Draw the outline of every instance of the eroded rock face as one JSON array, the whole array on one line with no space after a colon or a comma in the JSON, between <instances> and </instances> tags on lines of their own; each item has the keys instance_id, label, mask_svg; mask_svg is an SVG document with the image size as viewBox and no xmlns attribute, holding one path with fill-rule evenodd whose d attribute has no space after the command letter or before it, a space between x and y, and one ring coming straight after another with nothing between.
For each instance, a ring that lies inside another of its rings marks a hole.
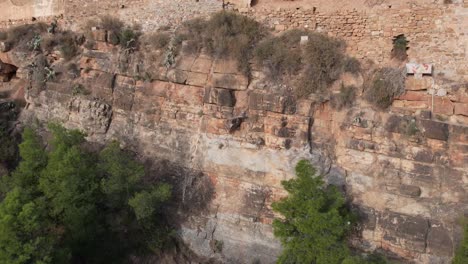
<instances>
[{"instance_id":1,"label":"eroded rock face","mask_svg":"<svg viewBox=\"0 0 468 264\"><path fill-rule=\"evenodd\" d=\"M354 205L360 209L364 219L359 235L353 239L355 244L367 250L382 248L407 259L422 263L449 263L456 240L456 218L468 210L467 179L468 150L468 130L466 125L433 120L427 115L404 111L399 107L383 112L376 111L359 100L353 108L340 111L333 110L328 103L318 103L312 99L295 100L288 92L264 80L261 72L254 72L250 81L238 71L234 61L215 61L207 55L181 55L171 69L161 68L157 62L148 62L139 53L123 55L114 47L99 42L96 50L86 50L79 60L81 76L72 80L61 77L47 83L44 90L29 90L26 94L28 107L22 117L33 116L43 122L58 121L70 128L77 128L86 131L89 140L100 143L116 139L151 161L167 162L185 169L166 172L155 172L153 177L168 177L177 182L179 198L189 215L180 214L179 233L190 248L199 255L218 258L228 263L250 263L259 259L263 263L273 263L280 251L280 244L273 236L271 224L274 217L270 203L286 195L280 182L294 177L293 167L301 158L312 161L329 182L343 187ZM145 81L140 79L146 72L152 77ZM203 177L194 176L188 171L198 171ZM239 120L234 130L230 125L234 120ZM220 241L223 245L222 251L216 245ZM209 191L199 186L210 186ZM28 65L19 61L16 65Z\"/></svg>"}]
</instances>

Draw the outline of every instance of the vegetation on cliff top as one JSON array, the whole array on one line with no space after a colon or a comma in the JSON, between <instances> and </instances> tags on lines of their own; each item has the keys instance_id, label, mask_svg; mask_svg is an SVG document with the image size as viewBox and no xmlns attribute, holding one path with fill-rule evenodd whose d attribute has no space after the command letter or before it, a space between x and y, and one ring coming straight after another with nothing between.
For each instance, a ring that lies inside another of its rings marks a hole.
<instances>
[{"instance_id":1,"label":"vegetation on cliff top","mask_svg":"<svg viewBox=\"0 0 468 264\"><path fill-rule=\"evenodd\" d=\"M166 184L143 184L144 169L119 148L117 143L111 143L98 154L87 151L84 145L84 135L76 130L68 131L58 125L51 125L53 137L47 149L32 129L26 129L23 134L23 141L20 145L21 161L15 171L9 176L2 177L0 189L3 199L0 205L0 263L125 263L130 255L140 255L146 252L154 252L163 247L169 240L171 232L165 224L160 208L171 196L171 186Z\"/></svg>"}]
</instances>

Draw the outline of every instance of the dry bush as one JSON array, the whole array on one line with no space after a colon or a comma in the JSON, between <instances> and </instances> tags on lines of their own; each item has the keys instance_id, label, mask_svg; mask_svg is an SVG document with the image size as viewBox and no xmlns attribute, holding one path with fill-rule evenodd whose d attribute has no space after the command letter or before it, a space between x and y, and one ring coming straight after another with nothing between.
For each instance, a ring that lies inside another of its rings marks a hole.
<instances>
[{"instance_id":1,"label":"dry bush","mask_svg":"<svg viewBox=\"0 0 468 264\"><path fill-rule=\"evenodd\" d=\"M236 13L230 12L222 11L215 14L208 20L197 19L186 22L182 28L177 34L177 42L187 41L187 45L185 45L186 52L198 52L204 47L214 58L235 58L238 62L239 70L247 76L250 76L250 60L253 55L252 51L254 46L265 36L265 29L259 23L254 20Z\"/></svg>"},{"instance_id":2,"label":"dry bush","mask_svg":"<svg viewBox=\"0 0 468 264\"><path fill-rule=\"evenodd\" d=\"M340 110L351 107L356 99L356 92L357 88L354 86L346 86L342 84L340 89L340 93L336 94L331 97L331 106L335 109Z\"/></svg>"},{"instance_id":3,"label":"dry bush","mask_svg":"<svg viewBox=\"0 0 468 264\"><path fill-rule=\"evenodd\" d=\"M344 70L346 72L348 72L356 75L360 73L362 69L361 67L361 63L355 58L351 57L347 57L344 62L344 66L343 64Z\"/></svg>"},{"instance_id":4,"label":"dry bush","mask_svg":"<svg viewBox=\"0 0 468 264\"><path fill-rule=\"evenodd\" d=\"M77 36L73 32L69 31L61 31L63 32L58 32L52 35L50 35L43 39L42 44L41 42L41 47L44 52L52 52L57 47L62 56L67 62L79 54L79 49L77 41Z\"/></svg>"},{"instance_id":5,"label":"dry bush","mask_svg":"<svg viewBox=\"0 0 468 264\"><path fill-rule=\"evenodd\" d=\"M171 37L169 33L161 32L155 32L157 33L152 33L146 36L145 37L143 41L144 45L155 49L162 49L166 48L169 44L171 39Z\"/></svg>"},{"instance_id":6,"label":"dry bush","mask_svg":"<svg viewBox=\"0 0 468 264\"><path fill-rule=\"evenodd\" d=\"M300 40L301 36L308 35L309 32L301 30L291 30L277 37L270 37L259 43L259 44L255 50L255 56L258 63L263 64L268 70L269 77L274 80L282 79L285 75L291 77L293 74L297 74L302 67L302 51L300 45Z\"/></svg>"},{"instance_id":7,"label":"dry bush","mask_svg":"<svg viewBox=\"0 0 468 264\"><path fill-rule=\"evenodd\" d=\"M43 23L36 23L34 24L30 24L22 25L11 28L7 31L6 46L10 48L15 48L21 51L29 51L30 47L29 43L37 36L43 33L47 32L47 25Z\"/></svg>"},{"instance_id":8,"label":"dry bush","mask_svg":"<svg viewBox=\"0 0 468 264\"><path fill-rule=\"evenodd\" d=\"M381 109L385 109L389 107L393 102L394 98L404 93L405 89L405 72L403 69L393 68L383 68L375 71L372 75L370 79L366 81L366 86L365 97L367 101L371 103L375 106Z\"/></svg>"},{"instance_id":9,"label":"dry bush","mask_svg":"<svg viewBox=\"0 0 468 264\"><path fill-rule=\"evenodd\" d=\"M99 28L111 32L120 33L121 31L124 27L125 26L123 22L119 19L115 17L107 15L100 17Z\"/></svg>"},{"instance_id":10,"label":"dry bush","mask_svg":"<svg viewBox=\"0 0 468 264\"><path fill-rule=\"evenodd\" d=\"M255 50L255 56L258 63L265 66L268 70L268 76L275 81L293 81L296 88L296 96L301 97L306 96L312 93L317 93L326 94L332 83L339 79L343 72L350 72L357 75L362 69L358 60L354 58L348 57L344 54L345 46L344 42L327 36L322 34L306 30L290 30L278 36L271 36L260 42ZM305 44L301 45L300 41L302 36L307 36L308 40Z\"/></svg>"},{"instance_id":11,"label":"dry bush","mask_svg":"<svg viewBox=\"0 0 468 264\"><path fill-rule=\"evenodd\" d=\"M296 94L300 97L319 92L324 93L332 83L337 80L343 72L343 64L345 60L344 52L344 42L327 36L322 34L314 33L316 34L310 34L308 43L306 44L304 52L304 60L306 63L303 73L297 83Z\"/></svg>"}]
</instances>

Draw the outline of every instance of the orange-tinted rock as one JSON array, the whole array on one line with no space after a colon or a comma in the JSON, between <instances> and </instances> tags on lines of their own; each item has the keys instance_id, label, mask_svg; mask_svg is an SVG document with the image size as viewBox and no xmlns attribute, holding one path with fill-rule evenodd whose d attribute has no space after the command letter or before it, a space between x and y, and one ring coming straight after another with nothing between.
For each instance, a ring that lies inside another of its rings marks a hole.
<instances>
[{"instance_id":1,"label":"orange-tinted rock","mask_svg":"<svg viewBox=\"0 0 468 264\"><path fill-rule=\"evenodd\" d=\"M433 82L432 78L427 77L419 78L411 77L407 77L405 82L405 86L406 90L427 90L431 88L433 83Z\"/></svg>"},{"instance_id":2,"label":"orange-tinted rock","mask_svg":"<svg viewBox=\"0 0 468 264\"><path fill-rule=\"evenodd\" d=\"M435 96L434 98L433 107L433 113L437 114L452 115L454 112L454 105L448 98L444 98ZM431 104L432 103L432 99L429 99L429 104Z\"/></svg>"},{"instance_id":3,"label":"orange-tinted rock","mask_svg":"<svg viewBox=\"0 0 468 264\"><path fill-rule=\"evenodd\" d=\"M468 103L455 103L455 111L454 111L456 115L461 115L468 116Z\"/></svg>"}]
</instances>

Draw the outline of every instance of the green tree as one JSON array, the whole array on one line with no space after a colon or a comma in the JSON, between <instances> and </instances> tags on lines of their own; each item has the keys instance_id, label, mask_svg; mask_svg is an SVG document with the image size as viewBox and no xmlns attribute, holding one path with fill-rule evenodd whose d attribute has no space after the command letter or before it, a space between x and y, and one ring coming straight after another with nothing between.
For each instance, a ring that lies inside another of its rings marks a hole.
<instances>
[{"instance_id":1,"label":"green tree","mask_svg":"<svg viewBox=\"0 0 468 264\"><path fill-rule=\"evenodd\" d=\"M464 264L468 263L468 222L464 224L464 237L459 247L456 252L455 256L453 260L453 264Z\"/></svg>"},{"instance_id":2,"label":"green tree","mask_svg":"<svg viewBox=\"0 0 468 264\"><path fill-rule=\"evenodd\" d=\"M315 175L315 170L308 161L302 160L296 166L296 178L281 183L289 195L272 205L273 210L281 214L283 218L275 219L273 225L274 233L280 240L284 249L277 263L299 263L328 264L341 263L349 254L349 250L346 245L345 238L351 226L352 217L345 205L345 200L342 194L333 186L325 186L321 177Z\"/></svg>"},{"instance_id":3,"label":"green tree","mask_svg":"<svg viewBox=\"0 0 468 264\"><path fill-rule=\"evenodd\" d=\"M23 263L38 263L42 264L49 263L53 263L54 247L58 238L57 234L53 234L52 224L47 217L46 202L41 199L34 200L25 192L19 188L15 188L7 194L5 198L0 205L0 263L22 264Z\"/></svg>"},{"instance_id":4,"label":"green tree","mask_svg":"<svg viewBox=\"0 0 468 264\"><path fill-rule=\"evenodd\" d=\"M114 141L104 148L99 155L99 164L98 166L101 172L104 176L100 183L101 190L106 195L109 206L114 207L120 207L125 206L132 193L133 193L137 190L139 182L144 175L144 167L129 157L125 152L120 149L118 142Z\"/></svg>"},{"instance_id":5,"label":"green tree","mask_svg":"<svg viewBox=\"0 0 468 264\"><path fill-rule=\"evenodd\" d=\"M160 206L165 202L171 197L171 186L167 184L162 184L155 187L149 191L143 191L135 194L135 196L129 200L129 204L133 209L137 219L139 220L143 220L147 219L155 214Z\"/></svg>"},{"instance_id":6,"label":"green tree","mask_svg":"<svg viewBox=\"0 0 468 264\"><path fill-rule=\"evenodd\" d=\"M16 169L12 174L12 176L5 178L2 188L8 188L19 187L24 190L22 191L37 192L37 185L39 178L39 172L47 165L47 157L43 146L37 135L30 128L26 128L23 133L23 140L19 147L21 161Z\"/></svg>"}]
</instances>

